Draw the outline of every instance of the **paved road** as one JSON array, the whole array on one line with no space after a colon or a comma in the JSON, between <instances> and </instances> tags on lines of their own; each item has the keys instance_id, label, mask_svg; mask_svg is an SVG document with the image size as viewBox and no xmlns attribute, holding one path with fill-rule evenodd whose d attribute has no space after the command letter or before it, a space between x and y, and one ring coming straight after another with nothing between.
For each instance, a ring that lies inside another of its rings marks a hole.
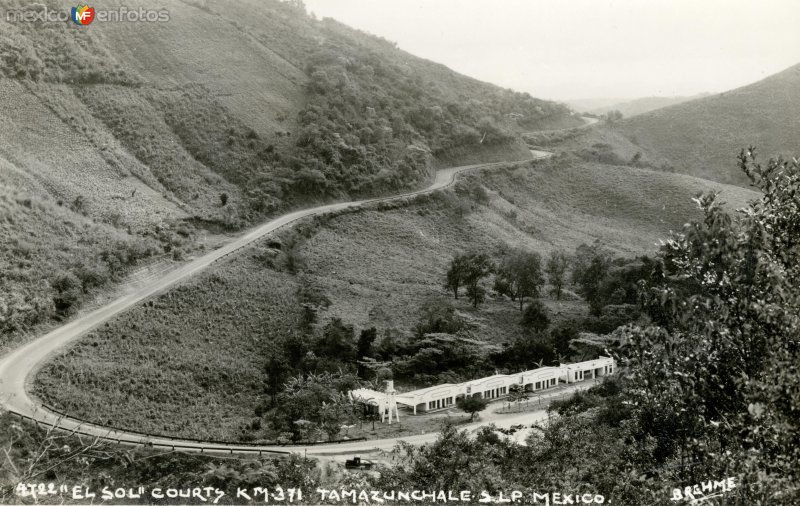
<instances>
[{"instance_id":1,"label":"paved road","mask_svg":"<svg viewBox=\"0 0 800 506\"><path fill-rule=\"evenodd\" d=\"M150 443L159 446L179 446L186 450L229 451L231 445L215 445L210 443L160 438L151 438L140 434L110 430L104 427L64 417L43 408L28 392L29 385L39 368L55 353L88 332L138 303L201 271L220 259L281 228L304 218L361 206L371 203L399 199L419 194L430 193L454 184L457 174L467 171L507 164L503 162L446 168L438 171L432 184L425 189L389 197L330 204L289 213L253 229L222 247L198 258L95 310L80 316L68 323L10 352L0 359L0 402L5 409L30 418L45 425L58 425L63 428L131 444ZM550 153L532 150L532 159L549 158ZM286 450L285 448L261 447L262 450Z\"/></svg>"},{"instance_id":2,"label":"paved road","mask_svg":"<svg viewBox=\"0 0 800 506\"><path fill-rule=\"evenodd\" d=\"M78 317L66 324L8 353L0 359L0 404L7 410L47 426L53 426L133 446L148 445L194 451L231 453L280 451L285 452L306 452L310 455L393 447L399 438L338 444L333 446L289 447L259 446L235 447L228 443L218 443L149 436L133 432L115 430L60 415L46 409L28 393L28 388L37 371L51 356L83 335L129 308L195 274L224 257L281 228L304 218L361 206L369 203L390 201L420 194L430 193L453 185L458 174L467 171L504 165L509 162L500 162L448 168L438 171L432 184L425 189L388 197L330 204L288 213L253 229L227 244L172 271L97 309ZM531 423L534 415L528 413L503 418L502 424ZM411 443L422 443L435 440L437 433L401 438ZM543 159L552 156L549 152L531 150L532 159ZM593 124L587 119L587 126Z\"/></svg>"}]
</instances>

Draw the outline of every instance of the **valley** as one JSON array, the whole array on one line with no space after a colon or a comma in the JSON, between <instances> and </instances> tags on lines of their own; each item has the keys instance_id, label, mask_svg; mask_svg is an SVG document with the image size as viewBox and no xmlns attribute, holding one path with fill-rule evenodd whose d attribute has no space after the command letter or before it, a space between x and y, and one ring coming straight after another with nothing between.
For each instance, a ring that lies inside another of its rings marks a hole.
<instances>
[{"instance_id":1,"label":"valley","mask_svg":"<svg viewBox=\"0 0 800 506\"><path fill-rule=\"evenodd\" d=\"M450 192L396 204L388 208L372 207L349 211L311 226L309 232L301 232L297 253L303 265L295 274L268 262L270 248L262 241L144 305L135 307L99 330L94 331L39 373L34 392L50 406L95 423L176 436L229 440L265 437L252 429L256 409L264 400L264 372L271 348L287 334L302 332L303 286L331 302L318 313L319 326L337 317L360 330L375 326L379 334L411 332L427 306L448 299L439 282L452 253L474 247L492 251L504 243L546 253L556 249L570 249L597 240L626 255L654 251L657 242L696 211L691 198L697 190L724 188L700 180L641 169L576 164L550 159L516 167L496 168L464 176ZM469 324L473 336L489 350L524 334L516 322L520 311L501 299L491 299L477 312L464 300L453 305ZM585 304L577 300L551 300L543 299L557 321L586 316ZM729 185L722 195L736 209L755 194ZM483 188L487 197L475 201L474 188Z\"/></svg>"},{"instance_id":2,"label":"valley","mask_svg":"<svg viewBox=\"0 0 800 506\"><path fill-rule=\"evenodd\" d=\"M717 26L735 10L713 13L707 34L690 31L706 6L692 6L692 16L669 16L664 7L605 6L620 16L600 28L587 20L606 16L593 5L491 6L466 0L457 7L383 4L393 19L369 18L374 5L313 3L354 21L355 28L312 12L302 0L164 0L159 20L95 20L95 12L153 8L143 0L121 0L67 9L55 0L9 0L0 19L0 157L0 448L0 503L80 503L81 499L35 487L133 490L216 490L223 503L239 504L238 491L255 488L463 491L505 496L512 490L531 498L541 491L585 492L610 504L672 504L680 486L722 476L737 482L722 501L728 504L795 504L800 498L798 340L800 183L797 149L798 64L767 77L764 68L737 68L760 81L726 91L691 95L712 82L749 82L712 74L722 64L697 44L681 57L679 40L701 39L732 61L752 61L732 54ZM547 89L559 96L594 96L592 89L645 98L561 102L483 81L401 49L406 45L507 85L523 75L525 90ZM759 25L729 35L757 51ZM366 31L365 27L400 36L401 44ZM394 31L403 24L422 39ZM693 65L702 75L678 75Z\"/></svg>"}]
</instances>

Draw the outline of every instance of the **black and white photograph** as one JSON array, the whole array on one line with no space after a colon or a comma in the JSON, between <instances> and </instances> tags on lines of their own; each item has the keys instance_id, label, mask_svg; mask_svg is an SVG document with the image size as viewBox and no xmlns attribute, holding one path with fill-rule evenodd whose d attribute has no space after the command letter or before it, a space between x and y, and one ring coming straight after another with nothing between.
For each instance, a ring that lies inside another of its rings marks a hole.
<instances>
[{"instance_id":1,"label":"black and white photograph","mask_svg":"<svg viewBox=\"0 0 800 506\"><path fill-rule=\"evenodd\" d=\"M443 505L798 506L800 496L800 2L789 0L106 0L86 4L55 0L0 0L0 504L135 505Z\"/></svg>"}]
</instances>

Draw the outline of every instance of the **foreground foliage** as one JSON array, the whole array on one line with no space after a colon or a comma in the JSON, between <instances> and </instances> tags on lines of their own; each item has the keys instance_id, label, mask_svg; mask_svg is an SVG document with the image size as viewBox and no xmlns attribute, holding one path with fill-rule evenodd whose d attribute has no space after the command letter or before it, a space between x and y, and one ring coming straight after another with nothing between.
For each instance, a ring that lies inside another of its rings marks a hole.
<instances>
[{"instance_id":1,"label":"foreground foliage","mask_svg":"<svg viewBox=\"0 0 800 506\"><path fill-rule=\"evenodd\" d=\"M763 193L763 197L733 217L722 210L714 195L704 195L697 200L705 215L704 221L692 223L663 246L661 257L663 271L649 289L649 303L660 318L657 325L630 328L623 331L625 364L630 368L628 391L640 435L655 443L654 453L660 463L671 458L680 460L683 475L691 481L708 474L740 475L751 500L788 502L800 498L800 428L797 421L800 410L799 337L800 291L796 282L800 273L800 249L796 240L800 231L800 170L797 163L771 159L765 167L756 163L753 148L740 155L740 168Z\"/></svg>"},{"instance_id":2,"label":"foreground foliage","mask_svg":"<svg viewBox=\"0 0 800 506\"><path fill-rule=\"evenodd\" d=\"M378 482L386 486L420 484L437 488L555 490L598 492L618 504L671 504L674 489L734 477L736 488L724 494L725 504L797 504L800 499L800 377L798 373L800 292L796 283L800 270L800 200L800 169L796 161L771 160L765 167L756 163L752 148L740 155L740 167L762 193L762 197L734 215L724 210L713 193L696 198L704 214L704 220L690 223L661 247L649 281L641 283L641 306L652 318L651 323L622 327L616 333L621 376L553 407L562 418L530 436L527 447L513 446L486 430L475 440L448 428L436 443L424 448L401 447L402 464L386 472ZM585 264L589 270L609 267L596 257Z\"/></svg>"},{"instance_id":3,"label":"foreground foliage","mask_svg":"<svg viewBox=\"0 0 800 506\"><path fill-rule=\"evenodd\" d=\"M143 486L148 494L152 489L208 487L224 492L224 497L216 504L235 504L240 501L235 500L237 488L272 487L301 487L310 491L319 483L320 475L313 460L292 456L280 458L237 458L180 453L147 449L130 449L81 436L33 427L9 415L0 415L0 447L4 452L0 465L0 502L6 504L63 503L86 503L86 499L71 502L71 492L62 496L44 496L24 498L16 493L17 484L53 483L56 490L63 484L71 491L73 486L80 485L99 493L105 486L111 490ZM143 495L142 502L160 502ZM164 499L162 503L174 503L176 499ZM111 503L135 503L140 501L116 501ZM215 499L219 493L213 491L210 498ZM186 502L201 503L197 499Z\"/></svg>"}]
</instances>

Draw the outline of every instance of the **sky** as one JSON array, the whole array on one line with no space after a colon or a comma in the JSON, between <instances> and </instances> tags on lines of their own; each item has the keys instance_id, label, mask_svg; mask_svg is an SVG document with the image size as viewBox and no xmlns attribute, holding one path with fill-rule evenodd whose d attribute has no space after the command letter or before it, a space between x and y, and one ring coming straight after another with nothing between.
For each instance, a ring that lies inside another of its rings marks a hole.
<instances>
[{"instance_id":1,"label":"sky","mask_svg":"<svg viewBox=\"0 0 800 506\"><path fill-rule=\"evenodd\" d=\"M597 98L634 98L648 96L678 96L720 92L752 83L800 62L800 1L794 0L332 0L304 0L308 11L320 18L329 16L350 26L386 38L412 54L444 64L461 73L536 96L554 100Z\"/></svg>"}]
</instances>

